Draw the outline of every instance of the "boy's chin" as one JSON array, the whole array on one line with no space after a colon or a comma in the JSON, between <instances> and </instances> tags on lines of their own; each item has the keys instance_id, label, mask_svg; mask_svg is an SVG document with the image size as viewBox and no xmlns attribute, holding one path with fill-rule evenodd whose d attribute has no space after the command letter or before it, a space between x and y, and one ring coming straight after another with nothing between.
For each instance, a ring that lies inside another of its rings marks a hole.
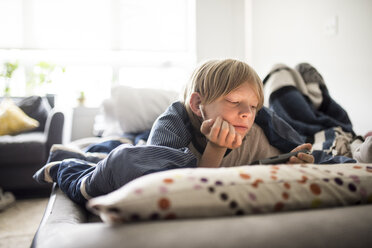
<instances>
[{"instance_id":1,"label":"boy's chin","mask_svg":"<svg viewBox=\"0 0 372 248\"><path fill-rule=\"evenodd\" d=\"M236 134L237 132L242 138L247 135L247 134L249 130L250 129L244 128L239 128L235 127Z\"/></svg>"}]
</instances>

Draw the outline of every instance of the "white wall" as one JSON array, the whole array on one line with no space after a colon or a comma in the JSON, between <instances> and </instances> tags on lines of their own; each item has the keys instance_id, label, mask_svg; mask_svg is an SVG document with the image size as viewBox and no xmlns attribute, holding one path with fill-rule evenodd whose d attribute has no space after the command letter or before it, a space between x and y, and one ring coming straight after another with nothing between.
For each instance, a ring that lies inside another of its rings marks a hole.
<instances>
[{"instance_id":1,"label":"white wall","mask_svg":"<svg viewBox=\"0 0 372 248\"><path fill-rule=\"evenodd\" d=\"M244 0L196 0L196 40L197 62L204 61L208 59L221 58L228 58L245 59L245 25Z\"/></svg>"},{"instance_id":2,"label":"white wall","mask_svg":"<svg viewBox=\"0 0 372 248\"><path fill-rule=\"evenodd\" d=\"M372 0L196 0L196 38L197 62L212 58L235 58L245 60L254 67L262 78L267 74L272 66L277 63L284 63L292 67L301 62L309 62L321 73L334 100L338 102L348 113L357 134L363 135L372 129L372 113L369 109L372 104L372 78L369 73L372 69ZM332 24L336 20L336 32L332 32Z\"/></svg>"},{"instance_id":3,"label":"white wall","mask_svg":"<svg viewBox=\"0 0 372 248\"><path fill-rule=\"evenodd\" d=\"M256 69L260 76L264 77L275 63L281 62L293 67L299 62L309 62L321 73L334 100L338 102L348 113L357 134L363 135L368 131L372 130L372 77L372 1L367 0L248 0L245 2L251 4L251 15L252 30L247 24L247 32L253 35L245 42L253 49L247 53L251 54L249 63ZM337 32L332 34L332 30L327 29L335 18L338 23Z\"/></svg>"}]
</instances>

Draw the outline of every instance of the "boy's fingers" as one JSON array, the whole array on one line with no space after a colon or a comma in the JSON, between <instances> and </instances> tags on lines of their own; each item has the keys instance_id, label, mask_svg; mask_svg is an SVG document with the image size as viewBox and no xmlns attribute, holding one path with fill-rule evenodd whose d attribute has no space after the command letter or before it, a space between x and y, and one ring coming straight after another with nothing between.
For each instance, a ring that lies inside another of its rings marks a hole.
<instances>
[{"instance_id":1,"label":"boy's fingers","mask_svg":"<svg viewBox=\"0 0 372 248\"><path fill-rule=\"evenodd\" d=\"M219 117L217 117L214 123L211 128L211 130L209 134L209 137L208 137L211 141L215 142L217 140L221 127L222 123L222 119Z\"/></svg>"},{"instance_id":2,"label":"boy's fingers","mask_svg":"<svg viewBox=\"0 0 372 248\"><path fill-rule=\"evenodd\" d=\"M213 125L215 121L215 119L209 119L203 122L204 123L205 122L208 127L211 128Z\"/></svg>"},{"instance_id":3,"label":"boy's fingers","mask_svg":"<svg viewBox=\"0 0 372 248\"><path fill-rule=\"evenodd\" d=\"M212 127L212 128L216 128L220 129L221 125L222 125L222 121L223 121L221 117L219 116L218 116L215 121Z\"/></svg>"},{"instance_id":4,"label":"boy's fingers","mask_svg":"<svg viewBox=\"0 0 372 248\"><path fill-rule=\"evenodd\" d=\"M220 145L222 145L226 143L226 139L229 133L229 126L228 122L224 121L222 121L222 123L220 131L218 137L218 139L220 143Z\"/></svg>"},{"instance_id":5,"label":"boy's fingers","mask_svg":"<svg viewBox=\"0 0 372 248\"><path fill-rule=\"evenodd\" d=\"M240 134L236 133L233 145L233 148L239 148L237 147L241 146L242 142L242 138Z\"/></svg>"},{"instance_id":6,"label":"boy's fingers","mask_svg":"<svg viewBox=\"0 0 372 248\"><path fill-rule=\"evenodd\" d=\"M313 155L304 153L299 153L297 156L303 161L309 163L314 163L314 159Z\"/></svg>"},{"instance_id":7,"label":"boy's fingers","mask_svg":"<svg viewBox=\"0 0 372 248\"><path fill-rule=\"evenodd\" d=\"M312 147L313 146L309 143L304 143L306 144L303 144L295 148L294 151L298 151L304 149L306 149L310 151Z\"/></svg>"},{"instance_id":8,"label":"boy's fingers","mask_svg":"<svg viewBox=\"0 0 372 248\"><path fill-rule=\"evenodd\" d=\"M293 164L304 163L314 163L314 157L310 154L302 153L298 153L298 155L296 156L292 156L288 162L289 163Z\"/></svg>"},{"instance_id":9,"label":"boy's fingers","mask_svg":"<svg viewBox=\"0 0 372 248\"><path fill-rule=\"evenodd\" d=\"M291 156L288 162L288 163L293 164L303 163L303 161L299 159L299 158L295 156Z\"/></svg>"},{"instance_id":10,"label":"boy's fingers","mask_svg":"<svg viewBox=\"0 0 372 248\"><path fill-rule=\"evenodd\" d=\"M232 147L236 136L235 129L230 123L229 126L229 130L228 134L226 138L226 142L228 145L228 146Z\"/></svg>"},{"instance_id":11,"label":"boy's fingers","mask_svg":"<svg viewBox=\"0 0 372 248\"><path fill-rule=\"evenodd\" d=\"M213 125L215 121L214 119L210 119L203 121L200 129L201 133L205 134L203 135L208 135L211 130L211 128Z\"/></svg>"}]
</instances>

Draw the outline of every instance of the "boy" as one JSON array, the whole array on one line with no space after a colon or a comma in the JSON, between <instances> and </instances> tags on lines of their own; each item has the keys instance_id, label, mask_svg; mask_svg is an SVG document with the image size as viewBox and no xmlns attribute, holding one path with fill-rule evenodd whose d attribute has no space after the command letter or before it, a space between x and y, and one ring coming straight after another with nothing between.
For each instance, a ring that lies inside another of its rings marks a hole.
<instances>
[{"instance_id":1,"label":"boy","mask_svg":"<svg viewBox=\"0 0 372 248\"><path fill-rule=\"evenodd\" d=\"M205 63L194 72L191 82L185 90L183 103L192 126L191 131L194 137L188 147L198 159L198 167L211 167L247 165L257 160L278 155L282 152L270 144L261 127L254 123L257 111L263 107L263 88L261 80L253 69L245 63L237 60L228 59L210 61ZM158 131L161 125L167 126L172 125L172 119L167 124L167 116L163 116L157 121L162 123L155 123L152 134L149 139L149 144L172 146L172 144L168 144L153 142L153 135L163 136ZM289 163L314 163L314 157L310 154L300 153L290 158ZM291 151L305 149L311 150L311 144L301 144Z\"/></svg>"},{"instance_id":2,"label":"boy","mask_svg":"<svg viewBox=\"0 0 372 248\"><path fill-rule=\"evenodd\" d=\"M154 124L146 146L140 146L120 145L109 153L107 157L97 162L96 158L66 149L53 147L47 164L33 176L39 182L57 182L58 186L73 200L78 203L84 203L90 198L109 193L119 188L134 179L147 174L171 169L184 168L232 166L248 165L255 160L277 155L284 152L306 148L311 150L311 144L298 145L303 143L299 135L287 124L271 112L264 108L256 118L257 111L262 107L263 100L262 83L256 73L246 63L235 60L208 61L194 72L193 79L186 89L183 102L175 102L160 116ZM296 157L291 157L289 162L294 163L314 162L314 156L300 152ZM263 126L265 130L258 125L254 121Z\"/></svg>"}]
</instances>

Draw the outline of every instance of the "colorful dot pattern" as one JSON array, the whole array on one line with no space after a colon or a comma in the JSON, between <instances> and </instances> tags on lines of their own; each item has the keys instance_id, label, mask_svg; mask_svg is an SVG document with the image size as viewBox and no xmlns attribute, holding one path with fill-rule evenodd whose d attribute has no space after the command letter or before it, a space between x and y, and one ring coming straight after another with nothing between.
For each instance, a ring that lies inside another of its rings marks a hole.
<instances>
[{"instance_id":1,"label":"colorful dot pattern","mask_svg":"<svg viewBox=\"0 0 372 248\"><path fill-rule=\"evenodd\" d=\"M372 164L341 164L329 165L298 164L294 165L256 166L246 166L211 169L200 168L171 170L147 175L132 181L118 190L107 195L92 199L89 203L90 208L99 213L104 221L112 223L146 220L166 220L182 218L212 217L217 216L255 214L303 209L319 208L372 203Z\"/></svg>"}]
</instances>

